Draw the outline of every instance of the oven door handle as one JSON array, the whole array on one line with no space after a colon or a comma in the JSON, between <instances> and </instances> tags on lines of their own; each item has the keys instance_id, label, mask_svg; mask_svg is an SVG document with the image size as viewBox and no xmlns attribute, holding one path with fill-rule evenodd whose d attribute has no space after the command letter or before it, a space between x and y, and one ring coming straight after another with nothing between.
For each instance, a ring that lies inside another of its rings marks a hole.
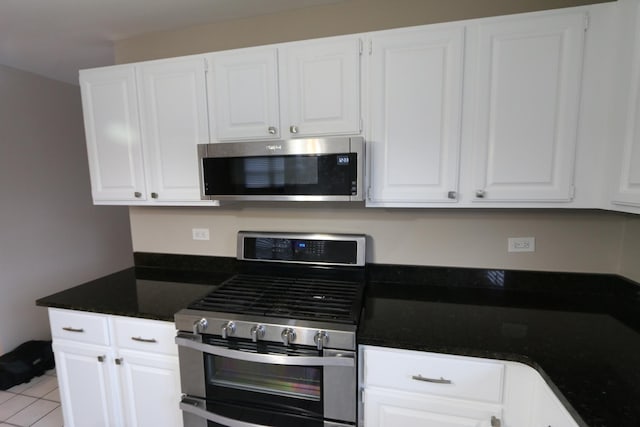
<instances>
[{"instance_id":1,"label":"oven door handle","mask_svg":"<svg viewBox=\"0 0 640 427\"><path fill-rule=\"evenodd\" d=\"M288 365L301 366L354 367L355 363L354 356L348 352L344 353L337 352L334 354L323 357L291 356L272 354L253 353L225 348L202 343L190 337L194 335L181 334L175 337L175 341L178 346L188 348L210 354L233 359L267 364Z\"/></svg>"},{"instance_id":2,"label":"oven door handle","mask_svg":"<svg viewBox=\"0 0 640 427\"><path fill-rule=\"evenodd\" d=\"M261 424L256 424L237 420L219 415L208 411L205 408L207 403L202 399L198 399L184 396L179 405L181 410L212 422L231 427L269 427Z\"/></svg>"}]
</instances>

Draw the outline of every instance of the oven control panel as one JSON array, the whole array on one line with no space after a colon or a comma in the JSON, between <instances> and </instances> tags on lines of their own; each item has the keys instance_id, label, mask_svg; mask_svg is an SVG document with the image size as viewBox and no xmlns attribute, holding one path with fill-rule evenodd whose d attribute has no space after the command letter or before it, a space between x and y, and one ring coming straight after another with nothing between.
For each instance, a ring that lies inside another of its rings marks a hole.
<instances>
[{"instance_id":1,"label":"oven control panel","mask_svg":"<svg viewBox=\"0 0 640 427\"><path fill-rule=\"evenodd\" d=\"M238 259L250 261L298 263L357 266L363 266L365 262L365 243L366 239L364 235L320 234L274 233L251 232L238 232Z\"/></svg>"},{"instance_id":2,"label":"oven control panel","mask_svg":"<svg viewBox=\"0 0 640 427\"><path fill-rule=\"evenodd\" d=\"M300 346L315 347L318 351L330 348L352 350L356 348L355 337L355 327L351 325L337 325L333 324L319 325L305 325L303 321L298 324L284 325L280 323L271 323L267 321L259 321L247 319L242 316L232 319L220 319L208 315L202 316L203 312L186 309L176 314L176 325L179 330L191 332L195 335L210 335L219 337L223 339L238 339L256 342L267 342L279 344L286 346Z\"/></svg>"}]
</instances>

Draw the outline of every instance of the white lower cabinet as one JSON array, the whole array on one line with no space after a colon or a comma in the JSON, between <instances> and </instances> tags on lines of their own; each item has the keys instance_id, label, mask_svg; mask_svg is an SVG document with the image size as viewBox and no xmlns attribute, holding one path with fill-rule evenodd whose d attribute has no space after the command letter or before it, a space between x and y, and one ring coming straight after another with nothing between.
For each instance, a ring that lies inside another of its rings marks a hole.
<instances>
[{"instance_id":1,"label":"white lower cabinet","mask_svg":"<svg viewBox=\"0 0 640 427\"><path fill-rule=\"evenodd\" d=\"M360 346L360 367L361 395L359 423L361 427L575 427L578 425L536 370L520 363L372 346Z\"/></svg>"},{"instance_id":2,"label":"white lower cabinet","mask_svg":"<svg viewBox=\"0 0 640 427\"><path fill-rule=\"evenodd\" d=\"M578 427L578 424L574 421L572 417L564 406L545 382L542 378L538 376L535 382L535 389L533 402L532 427Z\"/></svg>"},{"instance_id":3,"label":"white lower cabinet","mask_svg":"<svg viewBox=\"0 0 640 427\"><path fill-rule=\"evenodd\" d=\"M96 346L89 344L58 341L54 339L53 346L65 427L108 427L120 425L114 399L114 385L112 379L114 375L114 366L106 362L114 359L112 351L107 347Z\"/></svg>"},{"instance_id":4,"label":"white lower cabinet","mask_svg":"<svg viewBox=\"0 0 640 427\"><path fill-rule=\"evenodd\" d=\"M463 402L453 399L434 397L426 397L417 393L409 393L388 389L372 387L364 390L365 413L364 418L367 426L437 427L492 427L491 420L498 420L502 417L500 405L484 405L471 402Z\"/></svg>"},{"instance_id":5,"label":"white lower cabinet","mask_svg":"<svg viewBox=\"0 0 640 427\"><path fill-rule=\"evenodd\" d=\"M179 369L176 346L173 342L175 331L173 323L56 309L49 309L54 351L65 427L163 427L182 427L182 416L179 408L180 392Z\"/></svg>"},{"instance_id":6,"label":"white lower cabinet","mask_svg":"<svg viewBox=\"0 0 640 427\"><path fill-rule=\"evenodd\" d=\"M134 351L121 350L119 354L122 365L118 372L121 396L123 401L125 426L182 426L182 415L178 408L178 395L176 391L180 389L179 370L177 358L172 356L146 354Z\"/></svg>"},{"instance_id":7,"label":"white lower cabinet","mask_svg":"<svg viewBox=\"0 0 640 427\"><path fill-rule=\"evenodd\" d=\"M363 364L363 422L368 427L401 426L448 427L492 427L501 426L502 414L502 399L505 367L501 362L483 359L461 357L414 351L365 346L362 352Z\"/></svg>"}]
</instances>

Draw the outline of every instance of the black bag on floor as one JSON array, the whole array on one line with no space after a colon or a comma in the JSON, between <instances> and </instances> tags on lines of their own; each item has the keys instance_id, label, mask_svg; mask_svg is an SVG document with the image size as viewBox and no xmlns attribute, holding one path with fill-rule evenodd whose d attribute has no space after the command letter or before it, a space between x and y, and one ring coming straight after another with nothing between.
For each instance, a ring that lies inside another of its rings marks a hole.
<instances>
[{"instance_id":1,"label":"black bag on floor","mask_svg":"<svg viewBox=\"0 0 640 427\"><path fill-rule=\"evenodd\" d=\"M12 351L4 355L0 356L0 390L5 390L19 384L30 381L33 377L42 375L48 370L53 369L55 363L50 341L27 341Z\"/></svg>"}]
</instances>

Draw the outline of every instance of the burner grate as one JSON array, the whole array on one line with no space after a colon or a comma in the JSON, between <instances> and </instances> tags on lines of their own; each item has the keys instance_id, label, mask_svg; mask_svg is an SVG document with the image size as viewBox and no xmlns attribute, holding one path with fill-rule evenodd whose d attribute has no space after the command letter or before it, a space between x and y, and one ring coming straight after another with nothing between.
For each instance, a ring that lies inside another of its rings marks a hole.
<instances>
[{"instance_id":1,"label":"burner grate","mask_svg":"<svg viewBox=\"0 0 640 427\"><path fill-rule=\"evenodd\" d=\"M226 281L218 288L203 298L192 304L189 308L202 310L292 318L297 319L308 319L344 323L356 323L363 283L358 282L290 277L275 277L239 274Z\"/></svg>"}]
</instances>

